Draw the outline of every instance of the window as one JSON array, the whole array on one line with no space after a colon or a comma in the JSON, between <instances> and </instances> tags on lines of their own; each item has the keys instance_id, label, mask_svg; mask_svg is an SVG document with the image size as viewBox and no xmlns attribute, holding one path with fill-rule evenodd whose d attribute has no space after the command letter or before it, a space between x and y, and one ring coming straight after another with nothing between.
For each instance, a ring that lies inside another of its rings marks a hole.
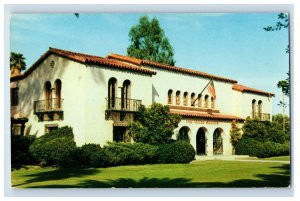
<instances>
[{"instance_id":1,"label":"window","mask_svg":"<svg viewBox=\"0 0 300 201\"><path fill-rule=\"evenodd\" d=\"M256 103L256 101L254 98L252 101L252 118L255 118L256 116L256 105L255 107Z\"/></svg>"},{"instance_id":2,"label":"window","mask_svg":"<svg viewBox=\"0 0 300 201\"><path fill-rule=\"evenodd\" d=\"M55 109L61 109L62 103L61 94L61 90L62 84L60 80L59 79L55 81L55 97L56 95L55 102Z\"/></svg>"},{"instance_id":3,"label":"window","mask_svg":"<svg viewBox=\"0 0 300 201\"><path fill-rule=\"evenodd\" d=\"M131 101L129 101L131 94L131 82L129 80L125 80L123 84L122 103L122 108L127 108L125 109L129 108L129 102Z\"/></svg>"},{"instance_id":4,"label":"window","mask_svg":"<svg viewBox=\"0 0 300 201\"><path fill-rule=\"evenodd\" d=\"M208 108L209 104L209 96L207 95L205 95L205 101L204 105L205 103L204 107L207 108Z\"/></svg>"},{"instance_id":5,"label":"window","mask_svg":"<svg viewBox=\"0 0 300 201\"><path fill-rule=\"evenodd\" d=\"M202 95L200 93L198 96L198 107L202 107Z\"/></svg>"},{"instance_id":6,"label":"window","mask_svg":"<svg viewBox=\"0 0 300 201\"><path fill-rule=\"evenodd\" d=\"M196 106L194 105L195 99L195 93L192 93L191 96L191 106Z\"/></svg>"},{"instance_id":7,"label":"window","mask_svg":"<svg viewBox=\"0 0 300 201\"><path fill-rule=\"evenodd\" d=\"M258 102L258 113L261 117L262 113L262 102L260 99Z\"/></svg>"},{"instance_id":8,"label":"window","mask_svg":"<svg viewBox=\"0 0 300 201\"><path fill-rule=\"evenodd\" d=\"M188 92L185 92L183 98L183 104L184 106L188 106Z\"/></svg>"},{"instance_id":9,"label":"window","mask_svg":"<svg viewBox=\"0 0 300 201\"><path fill-rule=\"evenodd\" d=\"M17 106L18 104L18 98L19 100L18 95L18 88L11 88L11 106Z\"/></svg>"},{"instance_id":10,"label":"window","mask_svg":"<svg viewBox=\"0 0 300 201\"><path fill-rule=\"evenodd\" d=\"M108 104L109 108L114 108L115 106L116 100L116 96L117 82L116 78L111 78L108 83Z\"/></svg>"},{"instance_id":11,"label":"window","mask_svg":"<svg viewBox=\"0 0 300 201\"><path fill-rule=\"evenodd\" d=\"M211 108L215 108L215 101L213 97L211 97Z\"/></svg>"},{"instance_id":12,"label":"window","mask_svg":"<svg viewBox=\"0 0 300 201\"><path fill-rule=\"evenodd\" d=\"M48 133L54 130L58 129L58 125L56 124L47 124L49 125L45 125L45 133Z\"/></svg>"},{"instance_id":13,"label":"window","mask_svg":"<svg viewBox=\"0 0 300 201\"><path fill-rule=\"evenodd\" d=\"M168 104L172 104L173 100L172 101L173 97L173 90L170 89L168 92Z\"/></svg>"},{"instance_id":14,"label":"window","mask_svg":"<svg viewBox=\"0 0 300 201\"><path fill-rule=\"evenodd\" d=\"M177 91L176 94L176 105L180 105L180 91Z\"/></svg>"},{"instance_id":15,"label":"window","mask_svg":"<svg viewBox=\"0 0 300 201\"><path fill-rule=\"evenodd\" d=\"M44 91L45 105L45 109L47 110L51 110L52 108L52 92L51 83L48 81L47 81L44 86Z\"/></svg>"}]
</instances>

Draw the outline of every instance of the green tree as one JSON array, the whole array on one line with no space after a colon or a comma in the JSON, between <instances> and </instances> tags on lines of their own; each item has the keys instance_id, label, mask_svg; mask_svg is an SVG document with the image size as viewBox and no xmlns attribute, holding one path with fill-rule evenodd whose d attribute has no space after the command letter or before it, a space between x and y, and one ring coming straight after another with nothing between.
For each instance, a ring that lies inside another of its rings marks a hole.
<instances>
[{"instance_id":1,"label":"green tree","mask_svg":"<svg viewBox=\"0 0 300 201\"><path fill-rule=\"evenodd\" d=\"M21 70L25 70L26 68L25 58L22 53L11 52L10 55L10 70L14 69L12 68L18 68L21 72Z\"/></svg>"},{"instance_id":2,"label":"green tree","mask_svg":"<svg viewBox=\"0 0 300 201\"><path fill-rule=\"evenodd\" d=\"M137 121L130 123L129 129L133 137L136 142L140 142L152 144L157 144L168 143L171 139L174 130L178 125L181 119L181 116L172 114L169 113L169 107L157 103L153 103L148 109L143 106L140 107L138 116Z\"/></svg>"},{"instance_id":3,"label":"green tree","mask_svg":"<svg viewBox=\"0 0 300 201\"><path fill-rule=\"evenodd\" d=\"M241 129L237 126L237 124L235 120L233 120L231 124L230 135L231 136L230 141L233 147L233 154L235 154L235 148L238 142L242 137Z\"/></svg>"},{"instance_id":4,"label":"green tree","mask_svg":"<svg viewBox=\"0 0 300 201\"><path fill-rule=\"evenodd\" d=\"M287 140L291 139L290 138L290 118L286 115L283 116L282 114L275 114L277 115L273 115L272 120L273 122L277 122L278 123L280 128L283 129Z\"/></svg>"},{"instance_id":5,"label":"green tree","mask_svg":"<svg viewBox=\"0 0 300 201\"><path fill-rule=\"evenodd\" d=\"M174 55L174 50L172 46L171 46L167 37L165 37L164 30L160 26L159 21L155 18L149 20L147 16L140 17L139 23L131 28L129 32L130 44L128 48L127 47L127 52L128 56L137 57L135 58L143 59L163 63L169 65L175 65L175 61L173 57Z\"/></svg>"}]
</instances>

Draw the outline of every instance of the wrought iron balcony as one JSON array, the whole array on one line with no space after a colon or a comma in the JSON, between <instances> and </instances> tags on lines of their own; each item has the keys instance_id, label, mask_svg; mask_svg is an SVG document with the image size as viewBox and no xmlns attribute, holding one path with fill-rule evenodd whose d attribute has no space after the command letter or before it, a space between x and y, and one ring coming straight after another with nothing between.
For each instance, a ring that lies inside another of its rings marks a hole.
<instances>
[{"instance_id":1,"label":"wrought iron balcony","mask_svg":"<svg viewBox=\"0 0 300 201\"><path fill-rule=\"evenodd\" d=\"M50 112L59 112L63 111L62 102L63 104L63 99L53 98L54 99L50 99L34 101L34 112L35 114L39 113Z\"/></svg>"},{"instance_id":2,"label":"wrought iron balcony","mask_svg":"<svg viewBox=\"0 0 300 201\"><path fill-rule=\"evenodd\" d=\"M111 98L106 98L106 110L109 111L122 111L133 112L137 112L139 108L141 105L142 101L140 100L133 99Z\"/></svg>"},{"instance_id":3,"label":"wrought iron balcony","mask_svg":"<svg viewBox=\"0 0 300 201\"><path fill-rule=\"evenodd\" d=\"M270 121L271 118L269 117L271 117L269 113L252 113L252 118L254 119L258 119L262 121Z\"/></svg>"}]
</instances>

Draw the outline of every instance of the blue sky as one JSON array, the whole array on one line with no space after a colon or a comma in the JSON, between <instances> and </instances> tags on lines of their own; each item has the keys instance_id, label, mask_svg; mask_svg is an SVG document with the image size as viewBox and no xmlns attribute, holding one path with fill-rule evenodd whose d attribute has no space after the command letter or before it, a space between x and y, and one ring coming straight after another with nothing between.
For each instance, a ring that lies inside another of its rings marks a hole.
<instances>
[{"instance_id":1,"label":"blue sky","mask_svg":"<svg viewBox=\"0 0 300 201\"><path fill-rule=\"evenodd\" d=\"M276 87L278 80L282 80L287 77L289 58L285 52L288 42L288 31L266 32L262 27L275 24L277 20L277 13L204 13L176 14L172 13L162 14L146 14L151 18L156 16L175 51L176 65L238 80L240 84L275 93L276 97L273 100L273 114L281 113L282 109L276 104L282 99L281 90ZM131 27L137 24L140 17L145 14L141 13L121 14L110 13L102 14L89 14L81 13L78 19L72 14L16 14L11 16L10 27L10 50L21 53L26 57L26 61L28 68L44 53L51 47L97 55L103 57L112 52L126 55L126 51L129 44L128 33Z\"/></svg>"}]
</instances>

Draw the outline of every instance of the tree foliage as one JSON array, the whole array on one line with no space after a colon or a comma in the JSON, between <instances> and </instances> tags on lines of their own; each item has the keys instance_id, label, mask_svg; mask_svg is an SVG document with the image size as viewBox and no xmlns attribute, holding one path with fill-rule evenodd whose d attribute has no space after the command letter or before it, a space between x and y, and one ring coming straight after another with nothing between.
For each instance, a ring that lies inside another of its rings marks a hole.
<instances>
[{"instance_id":1,"label":"tree foliage","mask_svg":"<svg viewBox=\"0 0 300 201\"><path fill-rule=\"evenodd\" d=\"M285 94L283 95L290 96L289 83L289 73L286 74L288 74L288 78L284 80L280 80L277 84L277 87L282 89L282 92ZM284 104L283 102L282 104Z\"/></svg>"},{"instance_id":2,"label":"tree foliage","mask_svg":"<svg viewBox=\"0 0 300 201\"><path fill-rule=\"evenodd\" d=\"M11 52L10 55L10 69L14 68L12 67L19 68L20 70L24 70L26 69L25 56L24 58L23 54L14 52Z\"/></svg>"},{"instance_id":3,"label":"tree foliage","mask_svg":"<svg viewBox=\"0 0 300 201\"><path fill-rule=\"evenodd\" d=\"M143 59L163 63L169 65L175 65L175 61L173 57L174 55L174 50L165 34L163 29L160 26L159 21L155 18L149 20L147 16L140 17L139 23L131 28L129 33L130 41L131 42L128 48L127 47L127 52L128 56L137 57L135 58Z\"/></svg>"},{"instance_id":4,"label":"tree foliage","mask_svg":"<svg viewBox=\"0 0 300 201\"><path fill-rule=\"evenodd\" d=\"M241 130L237 125L236 121L234 121L236 120L232 121L231 125L230 134L230 141L233 147L233 155L235 151L235 148L239 140L241 139L242 135Z\"/></svg>"},{"instance_id":5,"label":"tree foliage","mask_svg":"<svg viewBox=\"0 0 300 201\"><path fill-rule=\"evenodd\" d=\"M148 109L143 106L140 107L138 116L136 121L130 124L129 129L132 134L133 138L136 142L140 142L152 144L157 144L166 143L170 141L172 135L174 130L178 125L181 119L181 116L172 114L169 113L169 107L157 103L153 103Z\"/></svg>"}]
</instances>

